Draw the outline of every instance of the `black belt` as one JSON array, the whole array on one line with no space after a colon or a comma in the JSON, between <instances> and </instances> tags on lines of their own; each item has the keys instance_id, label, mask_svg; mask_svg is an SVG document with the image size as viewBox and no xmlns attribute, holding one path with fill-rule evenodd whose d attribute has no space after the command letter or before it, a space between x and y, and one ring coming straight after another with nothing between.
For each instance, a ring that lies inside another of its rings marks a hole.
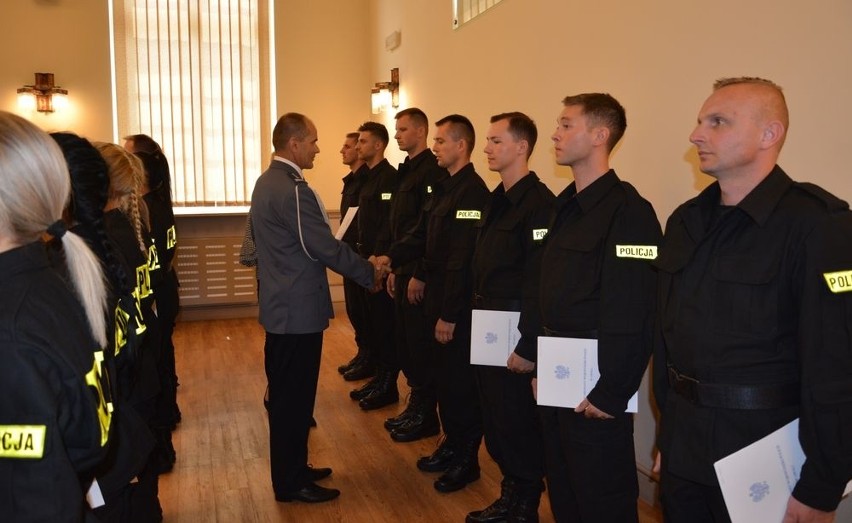
<instances>
[{"instance_id":1,"label":"black belt","mask_svg":"<svg viewBox=\"0 0 852 523\"><path fill-rule=\"evenodd\" d=\"M545 326L542 330L545 336L556 337L578 338L581 339L598 339L598 330L570 331L562 331L551 329Z\"/></svg>"},{"instance_id":2,"label":"black belt","mask_svg":"<svg viewBox=\"0 0 852 523\"><path fill-rule=\"evenodd\" d=\"M506 311L521 311L521 299L497 298L489 298L476 293L474 293L472 302L474 308L479 309Z\"/></svg>"},{"instance_id":3,"label":"black belt","mask_svg":"<svg viewBox=\"0 0 852 523\"><path fill-rule=\"evenodd\" d=\"M756 385L719 384L715 383L703 383L694 378L681 374L669 365L668 370L669 384L676 393L698 406L713 408L752 410L778 408L798 405L800 401L800 384L796 382L778 384Z\"/></svg>"}]
</instances>

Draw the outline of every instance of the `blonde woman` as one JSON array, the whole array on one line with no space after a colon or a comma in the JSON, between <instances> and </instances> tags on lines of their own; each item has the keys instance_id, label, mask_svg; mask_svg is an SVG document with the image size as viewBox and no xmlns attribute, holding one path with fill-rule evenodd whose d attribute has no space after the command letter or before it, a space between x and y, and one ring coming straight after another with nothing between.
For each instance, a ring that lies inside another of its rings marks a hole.
<instances>
[{"instance_id":1,"label":"blonde woman","mask_svg":"<svg viewBox=\"0 0 852 523\"><path fill-rule=\"evenodd\" d=\"M0 112L0 294L0 428L0 512L4 521L82 521L88 509L84 497L91 480L90 472L106 451L112 412L108 386L101 365L106 338L105 286L98 260L78 235L67 232L61 218L70 190L69 175L59 148L49 136L24 119L7 112ZM58 271L52 269L44 240L57 238L67 266Z\"/></svg>"}]
</instances>

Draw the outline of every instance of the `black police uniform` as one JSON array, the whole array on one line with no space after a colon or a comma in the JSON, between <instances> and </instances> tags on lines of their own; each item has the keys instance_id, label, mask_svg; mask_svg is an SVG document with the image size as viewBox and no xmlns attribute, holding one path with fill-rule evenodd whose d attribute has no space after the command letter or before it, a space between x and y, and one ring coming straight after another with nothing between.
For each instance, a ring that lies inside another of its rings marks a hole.
<instances>
[{"instance_id":1,"label":"black police uniform","mask_svg":"<svg viewBox=\"0 0 852 523\"><path fill-rule=\"evenodd\" d=\"M385 253L391 242L390 225L390 208L398 186L398 173L385 158L368 171L359 196L358 226L359 230L358 251L364 258ZM368 342L379 371L374 381L369 384L371 388L392 387L396 390L396 377L398 373L398 365L394 340L395 324L393 310L393 299L383 290L373 293L368 290L362 290L366 295L369 332Z\"/></svg>"},{"instance_id":2,"label":"black police uniform","mask_svg":"<svg viewBox=\"0 0 852 523\"><path fill-rule=\"evenodd\" d=\"M44 243L38 241L0 253L0 287L4 291L0 304L0 410L0 514L4 521L25 522L29 521L74 522L82 521L87 510L85 492L92 480L92 470L105 455L111 423L109 385L102 365L103 351L92 337L82 307L65 281L51 268Z\"/></svg>"},{"instance_id":3,"label":"black police uniform","mask_svg":"<svg viewBox=\"0 0 852 523\"><path fill-rule=\"evenodd\" d=\"M426 283L424 305L429 328L433 330L438 318L455 325L453 339L445 345L433 344L433 350L437 350L436 383L440 418L447 438L446 444L452 448L468 446L466 450L475 453L482 435L481 416L473 371L470 362L470 334L472 282L471 265L476 233L475 227L490 192L470 163L455 174L445 179L433 187L433 197L427 201L417 226L406 237L392 245L388 254L395 265L402 265L423 257L421 268L413 275Z\"/></svg>"},{"instance_id":4,"label":"black police uniform","mask_svg":"<svg viewBox=\"0 0 852 523\"><path fill-rule=\"evenodd\" d=\"M395 281L396 340L398 360L412 390L412 395L409 412L435 420L436 395L433 371L435 363L426 359L432 352L428 347L432 342L433 336L432 326L427 325L422 305L410 303L407 296L409 282L419 263L419 259L394 268ZM401 239L416 226L425 203L433 193L433 187L449 175L446 170L439 167L432 151L427 148L413 158L408 158L398 166L399 186L391 207L391 237L393 241ZM413 423L401 432L405 440L419 436L423 428L421 424Z\"/></svg>"},{"instance_id":5,"label":"black police uniform","mask_svg":"<svg viewBox=\"0 0 852 523\"><path fill-rule=\"evenodd\" d=\"M667 517L674 521L701 521L708 517L708 509L727 517L712 463L748 445L800 416L799 437L807 458L793 494L802 503L826 511L835 510L846 482L852 479L852 237L852 215L847 204L814 185L794 182L778 166L736 206L721 207L719 185L715 182L695 198L680 206L668 220L664 245L655 263L659 270L659 334L654 359L655 395L662 414L658 444L662 455L662 491ZM710 509L691 503L695 491L702 492L702 504L713 498Z\"/></svg>"},{"instance_id":6,"label":"black police uniform","mask_svg":"<svg viewBox=\"0 0 852 523\"><path fill-rule=\"evenodd\" d=\"M654 302L655 274L649 262L661 241L661 230L652 206L629 183L621 181L611 169L578 194L573 183L557 197L542 257L540 283L542 334L550 336L597 339L600 379L588 395L589 402L615 419L588 419L568 408L539 407L545 449L548 492L556 521L636 521L638 489L634 450L632 414L625 413L627 402L638 388L651 352Z\"/></svg>"},{"instance_id":7,"label":"black police uniform","mask_svg":"<svg viewBox=\"0 0 852 523\"><path fill-rule=\"evenodd\" d=\"M343 278L343 284L345 304L348 318L354 329L357 352L356 357L366 358L370 348L367 342L368 317L366 307L366 295L362 286L348 278ZM345 217L350 207L359 207L359 198L361 190L368 175L368 167L363 164L356 172L351 172L342 179L343 183L340 206L341 218ZM356 215L341 239L345 243L357 252L359 233L358 219ZM350 364L343 366L339 369L342 373L354 367L355 359Z\"/></svg>"},{"instance_id":8,"label":"black police uniform","mask_svg":"<svg viewBox=\"0 0 852 523\"><path fill-rule=\"evenodd\" d=\"M478 227L478 235L473 261L474 297L472 306L476 309L518 311L524 310L524 321L538 327L538 281L543 241L546 234L554 195L539 179L534 172L530 172L506 191L502 183L493 191ZM476 366L486 447L504 475L504 492L507 486L514 500L523 498L537 507L544 473L542 442L536 406L531 387L532 373L511 373L505 366ZM536 359L535 332L514 350L518 355L532 362Z\"/></svg>"}]
</instances>

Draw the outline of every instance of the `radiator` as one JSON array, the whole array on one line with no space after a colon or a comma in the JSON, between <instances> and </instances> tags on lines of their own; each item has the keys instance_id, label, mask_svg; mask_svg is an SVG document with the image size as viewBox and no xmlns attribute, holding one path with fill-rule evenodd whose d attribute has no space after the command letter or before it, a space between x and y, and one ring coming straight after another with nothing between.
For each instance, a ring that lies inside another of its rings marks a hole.
<instances>
[{"instance_id":1,"label":"radiator","mask_svg":"<svg viewBox=\"0 0 852 523\"><path fill-rule=\"evenodd\" d=\"M175 261L175 265L180 283L180 302L182 307L255 304L257 302L255 269L239 265L239 253L242 240L242 236L218 237L189 237L183 236L179 243Z\"/></svg>"}]
</instances>

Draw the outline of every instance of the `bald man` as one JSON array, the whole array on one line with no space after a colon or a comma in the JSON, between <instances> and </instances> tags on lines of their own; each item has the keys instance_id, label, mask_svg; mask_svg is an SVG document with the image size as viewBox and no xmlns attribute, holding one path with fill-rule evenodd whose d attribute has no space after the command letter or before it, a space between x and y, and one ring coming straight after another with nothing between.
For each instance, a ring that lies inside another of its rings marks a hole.
<instances>
[{"instance_id":1,"label":"bald man","mask_svg":"<svg viewBox=\"0 0 852 523\"><path fill-rule=\"evenodd\" d=\"M712 464L799 418L799 438L807 458L789 501L784 522L832 521L845 485L852 477L852 214L847 204L813 184L794 182L776 163L788 129L788 111L780 87L760 78L721 79L699 112L697 125L689 139L696 147L701 171L717 180L695 198L680 206L668 220L664 244L654 263L659 270L658 332L654 358L654 389L661 415L659 445L661 460L661 493L667 521L696 523L730 521Z\"/></svg>"}]
</instances>

